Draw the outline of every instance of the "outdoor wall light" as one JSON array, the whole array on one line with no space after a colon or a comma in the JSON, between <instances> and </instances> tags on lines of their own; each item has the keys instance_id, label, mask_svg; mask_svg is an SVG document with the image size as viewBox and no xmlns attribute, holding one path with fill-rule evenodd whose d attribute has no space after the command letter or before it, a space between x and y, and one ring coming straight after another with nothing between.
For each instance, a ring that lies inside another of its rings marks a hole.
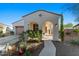
<instances>
[{"instance_id":1,"label":"outdoor wall light","mask_svg":"<svg viewBox=\"0 0 79 59\"><path fill-rule=\"evenodd\" d=\"M57 24L54 25L57 27Z\"/></svg>"}]
</instances>

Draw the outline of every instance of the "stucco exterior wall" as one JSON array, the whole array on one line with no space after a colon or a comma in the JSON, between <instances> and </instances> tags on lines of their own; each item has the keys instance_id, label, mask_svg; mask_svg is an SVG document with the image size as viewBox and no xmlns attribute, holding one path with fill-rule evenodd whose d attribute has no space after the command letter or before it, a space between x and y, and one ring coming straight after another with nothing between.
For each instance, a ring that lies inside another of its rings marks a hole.
<instances>
[{"instance_id":1,"label":"stucco exterior wall","mask_svg":"<svg viewBox=\"0 0 79 59\"><path fill-rule=\"evenodd\" d=\"M58 24L60 16L58 15L52 14L47 12L41 11L37 11L39 12L36 12L30 15L26 16L22 18L24 21L24 31L28 30L28 24L33 21L37 23L38 25L39 23L39 28L42 29L43 24L47 21L48 21L52 22L53 26L53 32L54 36L53 34L53 40L58 41L59 39L58 40L59 32L58 34L59 28L59 22ZM43 16L38 16L41 14Z\"/></svg>"}]
</instances>

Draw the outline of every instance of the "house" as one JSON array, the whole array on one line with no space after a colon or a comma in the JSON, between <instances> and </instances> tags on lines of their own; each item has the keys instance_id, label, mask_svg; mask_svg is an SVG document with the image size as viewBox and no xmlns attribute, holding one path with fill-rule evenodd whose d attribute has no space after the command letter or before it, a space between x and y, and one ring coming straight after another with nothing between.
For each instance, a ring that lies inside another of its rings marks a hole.
<instances>
[{"instance_id":1,"label":"house","mask_svg":"<svg viewBox=\"0 0 79 59\"><path fill-rule=\"evenodd\" d=\"M9 28L11 27L2 23L0 23L0 31L1 31L5 34L6 33L8 33L13 29Z\"/></svg>"},{"instance_id":2,"label":"house","mask_svg":"<svg viewBox=\"0 0 79 59\"><path fill-rule=\"evenodd\" d=\"M78 24L74 26L73 25L73 29L79 29L79 24Z\"/></svg>"},{"instance_id":3,"label":"house","mask_svg":"<svg viewBox=\"0 0 79 59\"><path fill-rule=\"evenodd\" d=\"M23 31L27 31L27 30L33 30L38 27L40 29L42 30L43 33L43 37L45 37L45 40L46 40L46 38L49 38L49 40L60 40L58 38L59 37L59 27L61 26L59 24L60 24L60 21L62 16L61 14L56 14L57 13L50 12L45 10L38 10L26 15L22 16L21 20L15 22L11 24L13 24L13 28L14 28L15 34L17 34L17 35L23 32ZM50 39L49 37L51 37ZM38 25L38 26L37 26ZM48 40L48 39L47 40Z\"/></svg>"}]
</instances>

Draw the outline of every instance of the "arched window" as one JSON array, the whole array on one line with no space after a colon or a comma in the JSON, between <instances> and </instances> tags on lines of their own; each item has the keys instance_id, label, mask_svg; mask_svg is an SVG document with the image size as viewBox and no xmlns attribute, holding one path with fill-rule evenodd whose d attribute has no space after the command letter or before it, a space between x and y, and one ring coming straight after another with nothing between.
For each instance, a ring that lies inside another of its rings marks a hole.
<instances>
[{"instance_id":1,"label":"arched window","mask_svg":"<svg viewBox=\"0 0 79 59\"><path fill-rule=\"evenodd\" d=\"M30 25L30 30L38 30L39 28L37 23L33 22L31 22Z\"/></svg>"}]
</instances>

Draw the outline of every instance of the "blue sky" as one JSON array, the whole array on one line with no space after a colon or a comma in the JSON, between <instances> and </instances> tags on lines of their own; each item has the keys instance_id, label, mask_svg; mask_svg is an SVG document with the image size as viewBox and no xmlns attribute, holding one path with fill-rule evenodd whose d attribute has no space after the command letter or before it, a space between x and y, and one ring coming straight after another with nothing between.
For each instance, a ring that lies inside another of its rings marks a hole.
<instances>
[{"instance_id":1,"label":"blue sky","mask_svg":"<svg viewBox=\"0 0 79 59\"><path fill-rule=\"evenodd\" d=\"M5 24L10 25L14 22L21 19L22 16L37 10L46 10L52 12L58 13L61 14L63 10L62 11L61 7L62 9L65 4L64 3L62 4L63 3L57 4L53 3L49 4L48 3L44 4L45 3L38 3L40 4L36 3L38 4L27 3L23 4L25 3L14 3L10 4L12 3L2 4L4 3L0 4L0 22ZM64 13L64 23L71 23L75 24L74 20L75 18L71 12L69 11L65 11L65 9L63 15ZM67 4L65 5L70 5L68 4Z\"/></svg>"}]
</instances>

